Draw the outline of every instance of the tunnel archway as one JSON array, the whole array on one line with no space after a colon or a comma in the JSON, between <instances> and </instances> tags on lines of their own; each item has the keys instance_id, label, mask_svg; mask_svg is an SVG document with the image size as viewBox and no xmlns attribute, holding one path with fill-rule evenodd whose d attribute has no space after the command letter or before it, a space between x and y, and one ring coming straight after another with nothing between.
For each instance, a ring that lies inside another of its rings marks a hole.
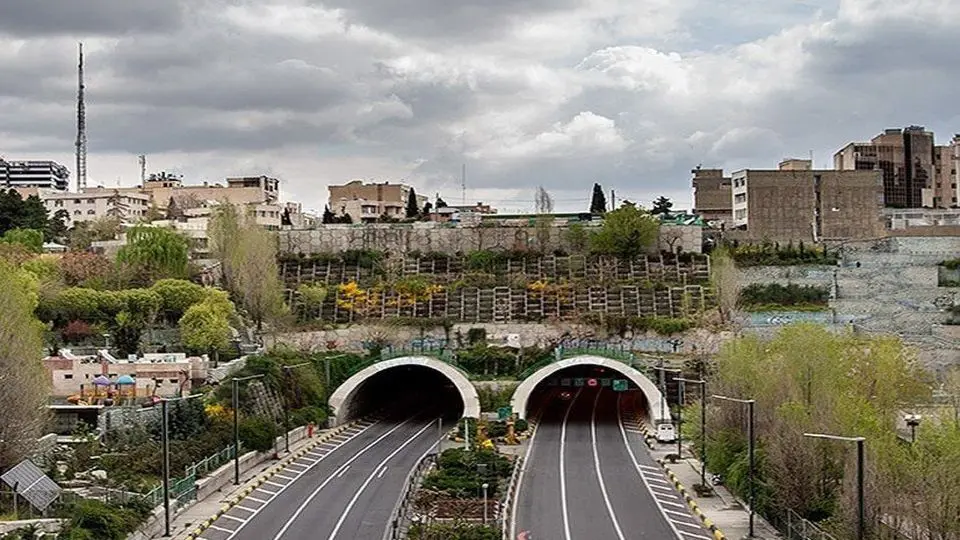
<instances>
[{"instance_id":1,"label":"tunnel archway","mask_svg":"<svg viewBox=\"0 0 960 540\"><path fill-rule=\"evenodd\" d=\"M660 407L653 406L661 401L662 395L656 384L640 371L620 361L599 356L589 355L579 355L549 364L538 370L525 379L516 389L511 400L512 409L522 418L526 419L528 403L531 396L540 384L555 374L565 369L576 366L599 366L620 373L634 383L641 392L647 401L648 419L653 425L657 425L660 421L670 422L669 408L662 412Z\"/></svg>"},{"instance_id":2,"label":"tunnel archway","mask_svg":"<svg viewBox=\"0 0 960 540\"><path fill-rule=\"evenodd\" d=\"M357 407L356 399L364 385L391 369L406 367L419 367L431 371L451 382L462 401L463 416L475 418L480 417L480 403L476 389L465 374L449 364L433 358L421 356L408 356L378 362L363 369L349 378L334 391L329 400L331 411L329 422L331 426L337 426L352 419Z\"/></svg>"}]
</instances>

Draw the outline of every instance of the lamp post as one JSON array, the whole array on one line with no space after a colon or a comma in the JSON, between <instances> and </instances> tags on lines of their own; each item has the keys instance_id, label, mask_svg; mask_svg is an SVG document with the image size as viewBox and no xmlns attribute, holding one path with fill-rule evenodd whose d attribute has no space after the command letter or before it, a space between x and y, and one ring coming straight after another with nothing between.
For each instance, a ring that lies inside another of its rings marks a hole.
<instances>
[{"instance_id":1,"label":"lamp post","mask_svg":"<svg viewBox=\"0 0 960 540\"><path fill-rule=\"evenodd\" d=\"M234 485L239 485L239 479L240 475L239 468L239 447L240 443L239 430L239 419L238 415L239 403L239 383L245 381L262 378L264 374L254 375L245 377L232 379L232 397L233 419L234 441Z\"/></svg>"},{"instance_id":2,"label":"lamp post","mask_svg":"<svg viewBox=\"0 0 960 540\"><path fill-rule=\"evenodd\" d=\"M330 392L329 387L331 383L330 360L342 358L349 355L343 354L337 354L339 355L327 356L323 357L324 364L325 382L325 391L329 397Z\"/></svg>"},{"instance_id":3,"label":"lamp post","mask_svg":"<svg viewBox=\"0 0 960 540\"><path fill-rule=\"evenodd\" d=\"M483 524L486 525L488 516L487 506L488 498L488 491L489 483L483 483L481 487L483 492Z\"/></svg>"},{"instance_id":4,"label":"lamp post","mask_svg":"<svg viewBox=\"0 0 960 540\"><path fill-rule=\"evenodd\" d=\"M666 405L666 372L674 373L676 379L677 374L682 374L682 371L678 369L668 368L664 367L664 361L662 357L659 360L659 365L653 368L659 372L658 382L661 395L660 402L660 418L661 420L667 416L665 409Z\"/></svg>"},{"instance_id":5,"label":"lamp post","mask_svg":"<svg viewBox=\"0 0 960 540\"><path fill-rule=\"evenodd\" d=\"M749 495L749 504L750 508L749 517L749 530L747 538L754 538L755 506L755 400L751 399L741 399L718 395L712 395L714 399L742 404L746 405L748 409L748 436L749 440L748 447L748 458L749 462L748 471Z\"/></svg>"},{"instance_id":6,"label":"lamp post","mask_svg":"<svg viewBox=\"0 0 960 540\"><path fill-rule=\"evenodd\" d=\"M911 429L911 443L916 443L916 430L922 420L922 416L918 414L911 413L905 415L904 419L906 423Z\"/></svg>"},{"instance_id":7,"label":"lamp post","mask_svg":"<svg viewBox=\"0 0 960 540\"><path fill-rule=\"evenodd\" d=\"M280 393L283 397L283 404L284 424L285 452L290 453L289 438L289 433L290 429L289 422L289 405L285 389ZM312 364L309 362L304 362L299 364L282 366L284 373L285 383L289 384L290 374L291 370Z\"/></svg>"},{"instance_id":8,"label":"lamp post","mask_svg":"<svg viewBox=\"0 0 960 540\"><path fill-rule=\"evenodd\" d=\"M700 424L701 454L700 458L701 464L701 486L706 487L705 472L707 456L706 443L706 381L702 379L688 379L681 377L676 379L681 382L681 387L687 383L700 385Z\"/></svg>"},{"instance_id":9,"label":"lamp post","mask_svg":"<svg viewBox=\"0 0 960 540\"><path fill-rule=\"evenodd\" d=\"M818 433L803 433L805 437L856 443L857 447L857 470L858 514L857 540L864 540L865 536L865 502L864 487L865 437L849 437Z\"/></svg>"},{"instance_id":10,"label":"lamp post","mask_svg":"<svg viewBox=\"0 0 960 540\"><path fill-rule=\"evenodd\" d=\"M169 467L169 434L168 403L172 401L182 401L195 398L200 398L204 394L193 394L195 395L173 398L160 398L162 419L161 424L162 450L162 485L164 505L165 529L165 537L171 536L170 529L170 507L169 478L170 474Z\"/></svg>"}]
</instances>

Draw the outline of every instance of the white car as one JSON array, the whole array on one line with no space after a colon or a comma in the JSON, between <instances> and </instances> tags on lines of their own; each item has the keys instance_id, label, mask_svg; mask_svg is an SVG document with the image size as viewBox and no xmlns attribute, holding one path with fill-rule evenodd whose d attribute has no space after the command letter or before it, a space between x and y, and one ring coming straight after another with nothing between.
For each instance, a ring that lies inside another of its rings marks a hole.
<instances>
[{"instance_id":1,"label":"white car","mask_svg":"<svg viewBox=\"0 0 960 540\"><path fill-rule=\"evenodd\" d=\"M662 424L659 424L656 429L656 433L655 437L658 442L663 443L672 443L677 440L675 428L673 424L669 423Z\"/></svg>"}]
</instances>

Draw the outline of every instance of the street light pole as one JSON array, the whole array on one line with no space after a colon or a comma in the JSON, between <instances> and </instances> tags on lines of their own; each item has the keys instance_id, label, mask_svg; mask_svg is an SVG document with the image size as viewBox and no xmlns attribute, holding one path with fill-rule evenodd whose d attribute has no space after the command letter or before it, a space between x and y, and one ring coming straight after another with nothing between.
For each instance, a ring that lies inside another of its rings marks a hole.
<instances>
[{"instance_id":1,"label":"street light pole","mask_svg":"<svg viewBox=\"0 0 960 540\"><path fill-rule=\"evenodd\" d=\"M169 479L170 475L169 466L169 432L168 403L172 401L182 401L195 398L200 398L204 394L195 394L190 396L173 398L161 398L161 416L162 458L162 487L164 503L165 529L165 537L171 536L170 529L170 491Z\"/></svg>"},{"instance_id":2,"label":"street light pole","mask_svg":"<svg viewBox=\"0 0 960 540\"><path fill-rule=\"evenodd\" d=\"M707 458L706 439L706 381L702 379L687 379L681 377L677 379L683 385L686 383L696 384L700 386L700 437L701 453L700 457L701 465L700 471L701 481L701 485L706 489L705 471Z\"/></svg>"},{"instance_id":3,"label":"street light pole","mask_svg":"<svg viewBox=\"0 0 960 540\"><path fill-rule=\"evenodd\" d=\"M239 451L240 445L238 409L239 411L239 382L261 378L266 375L263 374L245 377L232 379L232 397L233 419L234 443L234 485L239 485L240 472L239 469Z\"/></svg>"},{"instance_id":4,"label":"street light pole","mask_svg":"<svg viewBox=\"0 0 960 540\"><path fill-rule=\"evenodd\" d=\"M755 400L751 399L741 399L718 395L712 395L714 399L748 405L748 461L749 505L750 509L749 514L749 529L747 538L754 538L755 522Z\"/></svg>"},{"instance_id":5,"label":"street light pole","mask_svg":"<svg viewBox=\"0 0 960 540\"><path fill-rule=\"evenodd\" d=\"M290 429L289 422L289 404L286 395L286 389L282 389L281 394L283 397L283 404L284 424L285 452L290 453L289 438L289 433ZM304 366L311 365L311 362L303 362L303 363L287 366L283 366L285 383L289 385L290 377L290 373L292 369L299 368Z\"/></svg>"},{"instance_id":6,"label":"street light pole","mask_svg":"<svg viewBox=\"0 0 960 540\"><path fill-rule=\"evenodd\" d=\"M857 447L857 487L858 511L857 540L864 540L865 536L865 494L864 487L865 465L865 437L849 437L818 433L803 433L805 437L856 443Z\"/></svg>"},{"instance_id":7,"label":"street light pole","mask_svg":"<svg viewBox=\"0 0 960 540\"><path fill-rule=\"evenodd\" d=\"M488 487L489 487L488 483L482 483L483 497L483 524L485 525L487 524L488 510L487 512L488 492Z\"/></svg>"},{"instance_id":8,"label":"street light pole","mask_svg":"<svg viewBox=\"0 0 960 540\"><path fill-rule=\"evenodd\" d=\"M916 443L916 430L921 422L922 417L918 414L905 414L904 420L911 430L911 443Z\"/></svg>"}]
</instances>

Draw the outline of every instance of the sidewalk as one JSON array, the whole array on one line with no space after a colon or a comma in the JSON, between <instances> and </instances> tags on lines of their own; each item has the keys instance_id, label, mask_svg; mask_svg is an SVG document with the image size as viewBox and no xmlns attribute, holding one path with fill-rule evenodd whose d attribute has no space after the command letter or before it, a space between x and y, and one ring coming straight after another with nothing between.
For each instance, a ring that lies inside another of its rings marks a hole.
<instances>
[{"instance_id":1,"label":"sidewalk","mask_svg":"<svg viewBox=\"0 0 960 540\"><path fill-rule=\"evenodd\" d=\"M290 444L290 453L281 452L278 459L269 459L244 471L241 467L240 486L233 485L233 463L229 463L231 480L227 485L202 500L198 500L185 509L172 516L170 529L171 537L176 540L185 540L192 539L191 533L199 526L203 525L206 520L218 514L225 505L238 498L246 491L248 487L257 485L258 477L269 470L286 463L289 458L294 457L302 450L315 445L324 440L337 429L326 429L315 432L313 438L305 438ZM163 538L163 529L161 525L160 533L153 538Z\"/></svg>"},{"instance_id":2,"label":"sidewalk","mask_svg":"<svg viewBox=\"0 0 960 540\"><path fill-rule=\"evenodd\" d=\"M692 487L700 482L701 463L692 454L687 446L683 448L683 459L671 464L667 459L667 455L677 455L677 444L659 444L651 437L647 437L647 442L650 447L650 454L666 469L680 489L689 497L688 501L693 509L697 509L729 540L739 540L747 537L749 530L749 511L747 505L739 500L724 486L712 486L715 494L709 497L700 497ZM759 515L755 515L754 534L756 539L769 540L784 538ZM709 469L706 474L708 485L711 474Z\"/></svg>"}]
</instances>

